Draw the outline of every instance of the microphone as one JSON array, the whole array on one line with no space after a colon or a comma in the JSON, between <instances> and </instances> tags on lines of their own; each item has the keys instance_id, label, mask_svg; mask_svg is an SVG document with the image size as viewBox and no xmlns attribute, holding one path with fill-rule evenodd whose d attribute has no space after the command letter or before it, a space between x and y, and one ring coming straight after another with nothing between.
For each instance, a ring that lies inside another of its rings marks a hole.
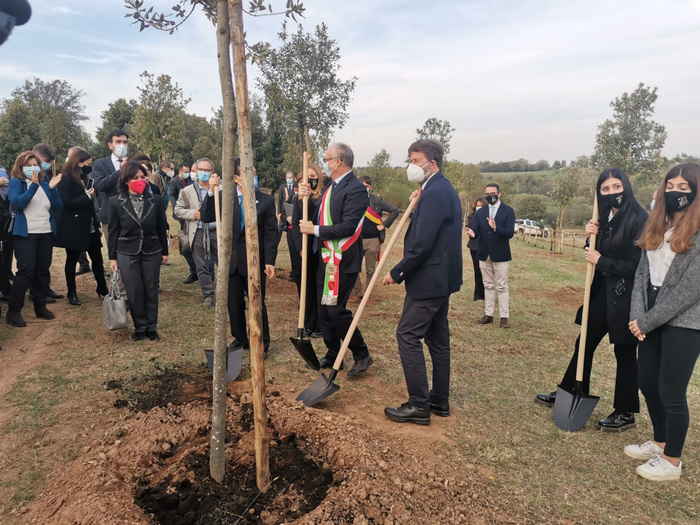
<instances>
[{"instance_id":1,"label":"microphone","mask_svg":"<svg viewBox=\"0 0 700 525\"><path fill-rule=\"evenodd\" d=\"M0 0L0 45L2 45L7 39L16 25L22 25L28 22L31 16L31 8L27 0Z\"/></svg>"},{"instance_id":2,"label":"microphone","mask_svg":"<svg viewBox=\"0 0 700 525\"><path fill-rule=\"evenodd\" d=\"M14 25L19 26L28 22L31 16L32 10L27 0L0 0L0 11L6 13L15 19Z\"/></svg>"}]
</instances>

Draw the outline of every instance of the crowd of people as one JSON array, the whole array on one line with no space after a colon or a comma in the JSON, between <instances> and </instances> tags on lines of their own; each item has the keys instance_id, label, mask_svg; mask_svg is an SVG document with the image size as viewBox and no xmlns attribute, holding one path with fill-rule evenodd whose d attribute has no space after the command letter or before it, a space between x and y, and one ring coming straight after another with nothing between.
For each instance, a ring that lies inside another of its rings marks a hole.
<instances>
[{"instance_id":1,"label":"crowd of people","mask_svg":"<svg viewBox=\"0 0 700 525\"><path fill-rule=\"evenodd\" d=\"M199 283L204 308L215 305L214 266L218 264L218 229L222 226L214 204L223 184L211 159L203 158L188 166L162 160L156 167L146 154L129 156L129 135L119 128L108 134L109 157L94 160L86 150L72 147L63 166L55 170L55 153L43 143L19 155L9 173L0 170L0 299L8 303L7 324L19 328L27 326L22 314L28 290L37 319L55 319L47 304L64 297L52 290L50 270L54 246L65 249L65 276L68 302L80 307L75 275L93 271L98 297L108 294L107 278L126 295L137 341L157 339L161 265L169 263L170 232L166 212L170 206L178 227L179 250L189 266L185 284ZM600 430L620 432L634 428L640 407L638 390L643 392L653 427L653 439L623 448L626 455L646 462L636 468L639 475L656 481L679 479L682 468L681 455L689 425L687 388L700 351L700 200L696 199L700 177L700 165L683 163L670 170L658 188L656 203L649 215L636 200L628 175L619 169L605 169L595 185L600 218L586 224L586 232L596 243L585 247L585 260L596 268L590 294L582 385L584 394L589 392L594 353L607 333L617 361L613 413L597 423ZM500 185L490 182L475 203L464 231L459 196L442 172L443 149L440 143L425 138L410 145L407 180L421 187L410 196L415 206L405 237L402 259L382 278L383 285L405 284L406 294L396 334L408 395L407 402L385 408L385 415L394 421L428 425L432 416L450 416L450 297L463 285L462 238L466 234L474 270L474 300L486 302L480 326L494 323L496 300L501 328L510 329L508 274L515 218L514 209L501 201ZM346 303L365 294L360 273L365 262L367 284L375 273L385 235L400 211L372 191L372 179L353 174L354 154L348 145L335 142L325 152L322 165L310 164L306 174L287 173L276 200L255 186L265 357L270 349L270 329L265 301L266 280L274 277L279 243L284 236L291 260L291 275L299 294L306 293L305 336L322 338L325 348L320 368L332 368L354 317ZM231 256L228 262L228 312L233 348L250 348L245 310L248 285L244 202L239 160L235 161ZM374 363L362 331L356 329L349 342L353 363L347 375L362 376ZM560 387L574 387L579 340ZM556 392L537 394L535 402L552 408L556 402ZM432 383L427 376L423 342L432 359ZM301 253L306 241L309 255L304 270ZM107 249L109 270L104 269L103 238ZM302 290L302 270L307 271L306 290ZM303 202L308 202L308 217L303 216ZM574 322L582 324L581 308Z\"/></svg>"}]
</instances>

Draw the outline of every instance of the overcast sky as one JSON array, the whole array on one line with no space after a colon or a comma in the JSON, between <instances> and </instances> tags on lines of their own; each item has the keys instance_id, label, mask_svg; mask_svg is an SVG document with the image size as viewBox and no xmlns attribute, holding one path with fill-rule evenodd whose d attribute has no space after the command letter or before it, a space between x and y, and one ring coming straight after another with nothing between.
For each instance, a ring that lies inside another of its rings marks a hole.
<instances>
[{"instance_id":1,"label":"overcast sky","mask_svg":"<svg viewBox=\"0 0 700 525\"><path fill-rule=\"evenodd\" d=\"M345 128L336 131L335 139L349 143L356 153L356 165L365 165L382 147L389 151L394 165L402 164L417 129L430 117L449 120L455 129L449 157L467 162L511 160L522 157L531 160L568 160L592 153L597 126L612 114L609 102L626 91L633 91L639 82L658 87L655 120L666 126L668 137L664 153L670 156L680 153L700 154L700 88L700 0L304 0L306 12L301 22L307 30L324 20L341 49L341 78L358 77ZM187 110L210 119L213 108L221 105L214 29L200 12L172 36L150 29L141 32L128 21L122 0L30 0L34 13L29 24L17 28L0 50L0 98L5 98L27 78L64 79L83 92L89 131L93 134L107 105L118 98L137 98L140 72L167 73L183 88L185 96L192 98ZM246 18L248 42L266 40L276 44L282 17ZM146 4L168 9L175 0L146 0ZM274 6L284 6L286 0L269 0Z\"/></svg>"}]
</instances>

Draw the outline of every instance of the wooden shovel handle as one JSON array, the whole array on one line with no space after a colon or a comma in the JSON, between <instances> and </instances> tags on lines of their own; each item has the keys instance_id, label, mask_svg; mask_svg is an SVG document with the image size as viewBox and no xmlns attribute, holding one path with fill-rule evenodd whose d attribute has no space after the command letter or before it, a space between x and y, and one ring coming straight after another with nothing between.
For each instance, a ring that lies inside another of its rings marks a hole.
<instances>
[{"instance_id":1,"label":"wooden shovel handle","mask_svg":"<svg viewBox=\"0 0 700 525\"><path fill-rule=\"evenodd\" d=\"M375 270L373 277L367 287L360 304L355 314L352 322L348 330L338 355L332 368L338 371L348 348L352 337L375 285L381 273L381 271L396 241L406 222L412 213L420 197L418 197L411 201L399 223L387 244L387 245Z\"/></svg>"},{"instance_id":2,"label":"wooden shovel handle","mask_svg":"<svg viewBox=\"0 0 700 525\"><path fill-rule=\"evenodd\" d=\"M585 351L587 338L588 320L590 301L591 286L595 270L595 264L588 262L587 267L584 296L583 308L582 312L581 331L579 340L576 376L576 382L582 382L583 380ZM599 215L597 196L597 190L594 199L592 221L598 221ZM589 245L590 249L595 249L596 243L597 235L593 234L590 238Z\"/></svg>"},{"instance_id":3,"label":"wooden shovel handle","mask_svg":"<svg viewBox=\"0 0 700 525\"><path fill-rule=\"evenodd\" d=\"M300 305L298 317L298 329L303 330L305 321L306 294L307 288L307 272L308 250L308 234L303 234L302 238L301 271L300 294ZM309 153L305 151L303 155L303 167L302 180L304 184L308 183L308 175ZM308 201L309 197L305 196L302 200L303 206L302 218L304 222L308 220Z\"/></svg>"}]
</instances>

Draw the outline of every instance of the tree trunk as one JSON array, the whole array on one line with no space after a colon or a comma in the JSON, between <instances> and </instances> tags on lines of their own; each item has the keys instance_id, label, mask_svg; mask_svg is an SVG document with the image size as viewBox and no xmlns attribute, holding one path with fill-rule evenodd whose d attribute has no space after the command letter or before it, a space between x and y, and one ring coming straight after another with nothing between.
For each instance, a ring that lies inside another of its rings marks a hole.
<instances>
[{"instance_id":1,"label":"tree trunk","mask_svg":"<svg viewBox=\"0 0 700 525\"><path fill-rule=\"evenodd\" d=\"M304 125L304 137L306 146L306 150L311 156L311 144L308 125Z\"/></svg>"},{"instance_id":2,"label":"tree trunk","mask_svg":"<svg viewBox=\"0 0 700 525\"><path fill-rule=\"evenodd\" d=\"M229 48L230 38L228 0L217 0L217 51L220 81L223 100L222 174L223 188L222 216L218 230L219 239L218 254L220 263L217 268L216 287L216 303L214 327L214 358L212 427L210 453L210 475L218 482L223 482L225 471L225 436L227 404L226 397L226 348L228 315L227 308L229 276L228 272L232 241L233 207L234 190L235 126L235 104Z\"/></svg>"},{"instance_id":3,"label":"tree trunk","mask_svg":"<svg viewBox=\"0 0 700 525\"><path fill-rule=\"evenodd\" d=\"M269 459L269 440L267 430L267 413L265 399L264 353L262 334L262 308L259 243L255 195L254 190L253 155L245 51L242 0L230 0L231 14L231 43L233 51L234 77L236 86L235 91L237 102L239 148L241 163L240 167L243 180L243 192L248 276L248 290L249 306L248 313L251 353L251 372L253 393L257 487L262 492L266 492L270 484Z\"/></svg>"}]
</instances>

